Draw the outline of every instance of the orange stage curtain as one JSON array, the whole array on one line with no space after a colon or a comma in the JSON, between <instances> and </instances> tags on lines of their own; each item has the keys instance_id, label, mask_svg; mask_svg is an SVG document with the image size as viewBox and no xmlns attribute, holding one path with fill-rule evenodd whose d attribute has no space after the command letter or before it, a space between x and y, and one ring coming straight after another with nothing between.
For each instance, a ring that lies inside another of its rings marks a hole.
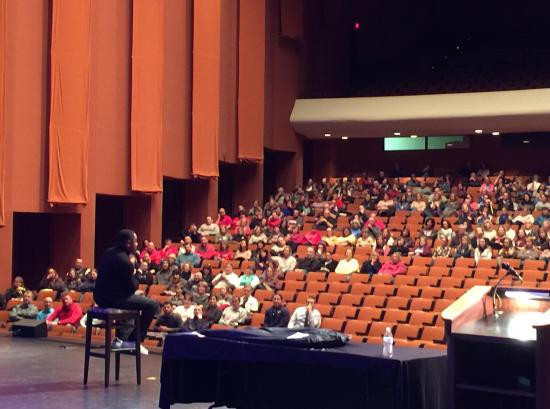
<instances>
[{"instance_id":1,"label":"orange stage curtain","mask_svg":"<svg viewBox=\"0 0 550 409\"><path fill-rule=\"evenodd\" d=\"M220 103L220 61L221 39L221 0L211 0L207 1L194 1L193 70L192 147L192 174L197 177L219 177L218 163L219 151Z\"/></svg>"},{"instance_id":2,"label":"orange stage curtain","mask_svg":"<svg viewBox=\"0 0 550 409\"><path fill-rule=\"evenodd\" d=\"M0 0L0 225L5 225L5 151L6 147L5 140L5 77L6 63L5 59L6 51L6 6L7 0Z\"/></svg>"},{"instance_id":3,"label":"orange stage curtain","mask_svg":"<svg viewBox=\"0 0 550 409\"><path fill-rule=\"evenodd\" d=\"M238 84L239 88L238 97L238 156L241 161L261 162L263 159L264 139L265 82L266 42L266 5L265 0L240 0L239 30L239 79Z\"/></svg>"},{"instance_id":4,"label":"orange stage curtain","mask_svg":"<svg viewBox=\"0 0 550 409\"><path fill-rule=\"evenodd\" d=\"M280 18L281 34L286 37L293 39L296 39L302 37L303 27L303 7L302 0L280 0Z\"/></svg>"},{"instance_id":5,"label":"orange stage curtain","mask_svg":"<svg viewBox=\"0 0 550 409\"><path fill-rule=\"evenodd\" d=\"M134 0L133 5L132 76L131 142L131 189L135 191L148 192L162 192L162 167L161 148L163 128L163 66L164 0Z\"/></svg>"},{"instance_id":6,"label":"orange stage curtain","mask_svg":"<svg viewBox=\"0 0 550 409\"><path fill-rule=\"evenodd\" d=\"M90 48L91 0L53 0L53 9L51 48L51 99L49 133L49 172L48 203L61 203L82 204L88 202L87 181L88 171L89 113Z\"/></svg>"}]
</instances>

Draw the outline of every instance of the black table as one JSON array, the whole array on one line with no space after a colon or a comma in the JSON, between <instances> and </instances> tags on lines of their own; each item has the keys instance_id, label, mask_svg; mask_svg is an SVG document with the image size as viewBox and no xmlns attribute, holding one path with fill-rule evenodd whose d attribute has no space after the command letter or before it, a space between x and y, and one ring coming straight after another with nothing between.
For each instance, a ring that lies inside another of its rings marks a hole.
<instances>
[{"instance_id":1,"label":"black table","mask_svg":"<svg viewBox=\"0 0 550 409\"><path fill-rule=\"evenodd\" d=\"M393 358L382 357L382 345L351 343L341 347L326 349L296 348L255 342L251 339L241 340L239 334L244 330L228 330L226 340L217 329L215 337L211 331L203 331L204 338L191 334L171 334L166 337L163 355L161 374L160 408L166 409L175 403L214 402L219 406L256 409L327 408L439 409L445 407L446 387L446 352L404 347L395 348Z\"/></svg>"}]
</instances>

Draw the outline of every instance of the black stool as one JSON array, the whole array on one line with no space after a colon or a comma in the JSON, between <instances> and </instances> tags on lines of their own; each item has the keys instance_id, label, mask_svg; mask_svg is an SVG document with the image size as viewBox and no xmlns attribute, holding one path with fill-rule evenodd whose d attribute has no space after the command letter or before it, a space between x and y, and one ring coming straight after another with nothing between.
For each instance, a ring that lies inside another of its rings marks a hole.
<instances>
[{"instance_id":1,"label":"black stool","mask_svg":"<svg viewBox=\"0 0 550 409\"><path fill-rule=\"evenodd\" d=\"M88 378L89 362L90 357L97 357L105 360L105 378L104 382L105 388L109 386L110 373L111 343L111 330L120 325L114 321L133 321L135 334L140 334L140 311L136 310L124 310L108 308L101 308L96 307L88 309L87 313L85 347L84 377L83 382L86 386ZM115 379L119 381L120 363L120 354L136 356L136 368L137 384L141 385L141 361L139 336L136 336L135 344L133 349L129 349L115 350ZM105 328L105 346L91 346L92 328ZM91 348L104 348L104 353L92 352ZM102 324L93 325L93 319L101 320Z\"/></svg>"}]
</instances>

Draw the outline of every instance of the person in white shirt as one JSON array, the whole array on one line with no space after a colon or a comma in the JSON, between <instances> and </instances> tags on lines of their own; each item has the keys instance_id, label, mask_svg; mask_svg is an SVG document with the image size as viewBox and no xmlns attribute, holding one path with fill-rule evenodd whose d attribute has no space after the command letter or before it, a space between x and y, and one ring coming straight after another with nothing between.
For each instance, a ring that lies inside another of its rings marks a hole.
<instances>
[{"instance_id":1,"label":"person in white shirt","mask_svg":"<svg viewBox=\"0 0 550 409\"><path fill-rule=\"evenodd\" d=\"M312 297L308 297L306 301L306 306L302 306L297 308L292 315L290 320L288 324L288 328L292 329L309 328L319 328L321 324L321 315L319 311L314 308L315 303L315 299Z\"/></svg>"},{"instance_id":2,"label":"person in white shirt","mask_svg":"<svg viewBox=\"0 0 550 409\"><path fill-rule=\"evenodd\" d=\"M223 271L216 275L212 281L212 285L214 288L231 287L239 287L239 277L233 270L232 264L228 263Z\"/></svg>"},{"instance_id":3,"label":"person in white shirt","mask_svg":"<svg viewBox=\"0 0 550 409\"><path fill-rule=\"evenodd\" d=\"M341 260L336 267L335 272L339 274L349 274L354 273L359 271L360 267L359 263L356 259L352 257L352 249L348 248L345 253L345 258Z\"/></svg>"},{"instance_id":4,"label":"person in white shirt","mask_svg":"<svg viewBox=\"0 0 550 409\"><path fill-rule=\"evenodd\" d=\"M236 327L241 324L245 324L248 318L248 314L246 310L240 306L240 299L234 295L231 302L231 306L224 309L222 316L219 322L221 324Z\"/></svg>"},{"instance_id":5,"label":"person in white shirt","mask_svg":"<svg viewBox=\"0 0 550 409\"><path fill-rule=\"evenodd\" d=\"M294 256L292 256L290 246L284 246L283 252L282 256L278 256L271 258L277 261L280 269L282 273L286 273L287 271L291 271L295 269L297 261Z\"/></svg>"},{"instance_id":6,"label":"person in white shirt","mask_svg":"<svg viewBox=\"0 0 550 409\"><path fill-rule=\"evenodd\" d=\"M482 237L482 238L478 239L478 244L474 251L474 257L476 264L477 264L480 259L491 259L492 257L492 252L491 248L487 245L487 241L486 239Z\"/></svg>"},{"instance_id":7,"label":"person in white shirt","mask_svg":"<svg viewBox=\"0 0 550 409\"><path fill-rule=\"evenodd\" d=\"M212 217L208 216L206 219L206 223L202 224L199 228L198 230L199 234L204 235L219 235L220 229L219 231L219 227L217 224L213 223Z\"/></svg>"},{"instance_id":8,"label":"person in white shirt","mask_svg":"<svg viewBox=\"0 0 550 409\"><path fill-rule=\"evenodd\" d=\"M195 305L192 302L192 295L187 293L184 297L183 304L182 306L179 306L174 309L174 313L180 316L183 322L190 318L192 319L194 316L194 309Z\"/></svg>"},{"instance_id":9,"label":"person in white shirt","mask_svg":"<svg viewBox=\"0 0 550 409\"><path fill-rule=\"evenodd\" d=\"M257 312L258 312L259 308L259 304L257 299L252 295L252 287L248 286L244 286L244 294L240 299L240 306L242 307L250 314Z\"/></svg>"},{"instance_id":10,"label":"person in white shirt","mask_svg":"<svg viewBox=\"0 0 550 409\"><path fill-rule=\"evenodd\" d=\"M541 184L539 181L539 176L535 174L533 177L533 179L527 186L527 190L532 193L538 192L539 188L540 188Z\"/></svg>"}]
</instances>

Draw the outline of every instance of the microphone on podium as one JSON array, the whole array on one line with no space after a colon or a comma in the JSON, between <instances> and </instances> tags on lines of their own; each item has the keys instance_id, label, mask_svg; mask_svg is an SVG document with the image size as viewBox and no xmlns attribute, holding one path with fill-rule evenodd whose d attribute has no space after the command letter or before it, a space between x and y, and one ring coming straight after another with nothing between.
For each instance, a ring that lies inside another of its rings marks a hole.
<instances>
[{"instance_id":1,"label":"microphone on podium","mask_svg":"<svg viewBox=\"0 0 550 409\"><path fill-rule=\"evenodd\" d=\"M509 275L510 274L513 275L522 282L524 282L524 280L519 272L518 272L507 263L505 262L504 261L501 265L501 267L507 271Z\"/></svg>"}]
</instances>

